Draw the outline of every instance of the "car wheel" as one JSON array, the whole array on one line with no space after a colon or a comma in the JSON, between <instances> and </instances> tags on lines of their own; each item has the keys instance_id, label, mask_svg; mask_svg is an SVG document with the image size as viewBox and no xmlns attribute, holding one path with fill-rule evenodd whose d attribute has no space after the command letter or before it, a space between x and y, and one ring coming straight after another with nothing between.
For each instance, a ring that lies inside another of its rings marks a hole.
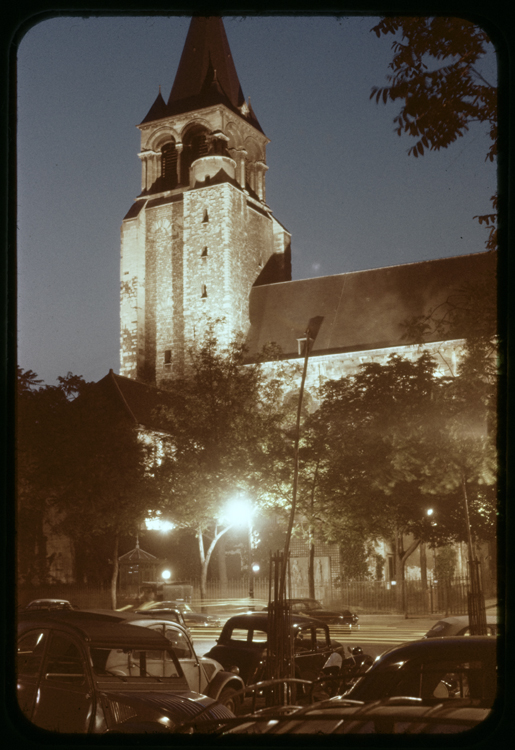
<instances>
[{"instance_id":1,"label":"car wheel","mask_svg":"<svg viewBox=\"0 0 515 750\"><path fill-rule=\"evenodd\" d=\"M238 711L239 705L239 700L234 697L237 691L230 687L222 690L217 700L222 703L230 710L236 715Z\"/></svg>"}]
</instances>

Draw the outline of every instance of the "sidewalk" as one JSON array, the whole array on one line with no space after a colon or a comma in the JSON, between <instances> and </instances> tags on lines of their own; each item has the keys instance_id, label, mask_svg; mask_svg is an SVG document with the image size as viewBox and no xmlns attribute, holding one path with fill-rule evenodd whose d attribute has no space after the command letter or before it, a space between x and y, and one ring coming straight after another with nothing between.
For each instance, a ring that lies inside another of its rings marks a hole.
<instances>
[{"instance_id":1,"label":"sidewalk","mask_svg":"<svg viewBox=\"0 0 515 750\"><path fill-rule=\"evenodd\" d=\"M418 615L410 615L406 619L402 613L388 614L359 614L359 625L379 625L385 627L414 629L414 627L427 630L431 628L435 622L446 617L444 612L439 613ZM485 599L485 606L487 614L495 614L495 610L497 603L497 599ZM454 616L450 614L447 616Z\"/></svg>"}]
</instances>

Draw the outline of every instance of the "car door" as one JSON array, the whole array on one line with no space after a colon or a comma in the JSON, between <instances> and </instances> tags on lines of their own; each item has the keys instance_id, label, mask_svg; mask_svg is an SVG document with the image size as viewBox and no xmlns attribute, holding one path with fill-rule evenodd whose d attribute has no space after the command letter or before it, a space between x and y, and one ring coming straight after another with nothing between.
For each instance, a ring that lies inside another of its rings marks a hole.
<instances>
[{"instance_id":1,"label":"car door","mask_svg":"<svg viewBox=\"0 0 515 750\"><path fill-rule=\"evenodd\" d=\"M43 663L32 719L34 724L47 730L62 733L87 733L90 727L95 705L93 689L86 656L80 643L67 633L52 631L50 637Z\"/></svg>"},{"instance_id":2,"label":"car door","mask_svg":"<svg viewBox=\"0 0 515 750\"><path fill-rule=\"evenodd\" d=\"M294 644L296 670L302 679L314 680L318 678L323 667L331 651L331 647L327 641L326 631L322 628L308 627L299 630L296 636Z\"/></svg>"},{"instance_id":3,"label":"car door","mask_svg":"<svg viewBox=\"0 0 515 750\"><path fill-rule=\"evenodd\" d=\"M19 638L17 646L17 699L21 710L28 720L32 720L32 716L41 670L44 654L50 632L46 629L39 628L28 632Z\"/></svg>"}]
</instances>

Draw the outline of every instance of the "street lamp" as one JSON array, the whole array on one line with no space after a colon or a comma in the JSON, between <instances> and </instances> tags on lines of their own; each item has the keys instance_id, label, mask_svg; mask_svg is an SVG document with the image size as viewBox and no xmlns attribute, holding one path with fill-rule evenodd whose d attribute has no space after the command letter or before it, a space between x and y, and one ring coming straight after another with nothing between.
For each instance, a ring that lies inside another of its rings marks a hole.
<instances>
[{"instance_id":1,"label":"street lamp","mask_svg":"<svg viewBox=\"0 0 515 750\"><path fill-rule=\"evenodd\" d=\"M155 515L147 517L144 522L146 530L157 530L165 533L175 528L175 524L162 518L161 515L161 511L156 511Z\"/></svg>"}]
</instances>

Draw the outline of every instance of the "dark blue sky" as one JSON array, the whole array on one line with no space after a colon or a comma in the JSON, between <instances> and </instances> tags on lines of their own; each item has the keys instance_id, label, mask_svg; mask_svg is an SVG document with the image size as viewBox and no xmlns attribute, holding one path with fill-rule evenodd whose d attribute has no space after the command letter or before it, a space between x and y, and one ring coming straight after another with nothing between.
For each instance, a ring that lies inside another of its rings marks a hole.
<instances>
[{"instance_id":1,"label":"dark blue sky","mask_svg":"<svg viewBox=\"0 0 515 750\"><path fill-rule=\"evenodd\" d=\"M496 166L484 161L489 144L485 129L475 125L448 150L415 159L406 155L413 142L394 133L395 106L378 105L369 98L372 86L386 84L392 39L375 37L373 17L249 17L225 19L225 26L241 85L270 141L268 148L267 203L292 235L293 278L304 278L483 251L487 234L472 217L490 210L489 198L496 190ZM165 100L169 95L189 24L187 17L125 17L97 18L61 17L44 21L27 32L19 47L18 60L18 269L19 362L24 369L32 369L49 384L69 371L95 381L119 366L119 246L121 221L140 190L139 133L136 127L152 104L161 85ZM481 67L490 83L496 83L496 59L492 51Z\"/></svg>"}]
</instances>

